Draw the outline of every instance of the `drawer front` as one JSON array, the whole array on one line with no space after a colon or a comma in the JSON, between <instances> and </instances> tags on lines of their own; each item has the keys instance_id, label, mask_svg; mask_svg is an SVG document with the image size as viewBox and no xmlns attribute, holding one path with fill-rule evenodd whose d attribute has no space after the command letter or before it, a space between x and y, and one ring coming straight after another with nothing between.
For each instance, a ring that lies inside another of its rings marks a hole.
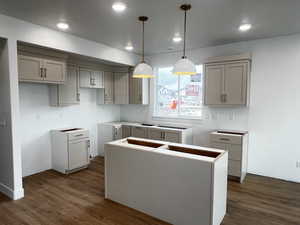
<instances>
[{"instance_id":1,"label":"drawer front","mask_svg":"<svg viewBox=\"0 0 300 225\"><path fill-rule=\"evenodd\" d=\"M222 134L212 133L211 135L210 133L210 138L212 142L217 142L233 144L242 144L242 136L234 135Z\"/></svg>"},{"instance_id":2,"label":"drawer front","mask_svg":"<svg viewBox=\"0 0 300 225\"><path fill-rule=\"evenodd\" d=\"M69 133L68 136L69 140L74 140L78 139L87 138L89 137L89 132L86 130L82 130L84 131L77 131L73 133Z\"/></svg>"},{"instance_id":3,"label":"drawer front","mask_svg":"<svg viewBox=\"0 0 300 225\"><path fill-rule=\"evenodd\" d=\"M242 160L242 145L226 144L227 143L212 142L211 145L212 148L214 148L228 151L228 158L232 160Z\"/></svg>"},{"instance_id":4,"label":"drawer front","mask_svg":"<svg viewBox=\"0 0 300 225\"><path fill-rule=\"evenodd\" d=\"M228 174L232 176L240 177L241 175L241 161L233 160L229 160L228 163Z\"/></svg>"}]
</instances>

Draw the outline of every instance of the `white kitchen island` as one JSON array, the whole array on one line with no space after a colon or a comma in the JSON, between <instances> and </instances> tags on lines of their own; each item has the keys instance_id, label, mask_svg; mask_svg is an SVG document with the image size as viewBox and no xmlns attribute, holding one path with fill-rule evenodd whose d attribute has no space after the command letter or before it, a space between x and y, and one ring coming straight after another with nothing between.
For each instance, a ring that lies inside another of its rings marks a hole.
<instances>
[{"instance_id":1,"label":"white kitchen island","mask_svg":"<svg viewBox=\"0 0 300 225\"><path fill-rule=\"evenodd\" d=\"M105 145L105 197L111 200L125 205L175 225L220 225L226 212L227 192L227 174L228 152L221 150L190 145L179 144L136 138L127 138L111 142Z\"/></svg>"}]
</instances>

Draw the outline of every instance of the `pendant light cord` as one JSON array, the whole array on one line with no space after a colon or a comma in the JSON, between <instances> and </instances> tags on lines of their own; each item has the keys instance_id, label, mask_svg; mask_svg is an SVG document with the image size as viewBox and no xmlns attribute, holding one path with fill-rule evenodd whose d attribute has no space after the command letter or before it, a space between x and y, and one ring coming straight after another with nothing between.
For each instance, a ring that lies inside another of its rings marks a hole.
<instances>
[{"instance_id":1,"label":"pendant light cord","mask_svg":"<svg viewBox=\"0 0 300 225\"><path fill-rule=\"evenodd\" d=\"M142 25L142 62L145 62L144 57L144 26L145 22L143 20Z\"/></svg>"},{"instance_id":2,"label":"pendant light cord","mask_svg":"<svg viewBox=\"0 0 300 225\"><path fill-rule=\"evenodd\" d=\"M187 19L187 12L185 9L184 22L184 44L183 53L183 57L181 58L186 58L186 33Z\"/></svg>"}]
</instances>

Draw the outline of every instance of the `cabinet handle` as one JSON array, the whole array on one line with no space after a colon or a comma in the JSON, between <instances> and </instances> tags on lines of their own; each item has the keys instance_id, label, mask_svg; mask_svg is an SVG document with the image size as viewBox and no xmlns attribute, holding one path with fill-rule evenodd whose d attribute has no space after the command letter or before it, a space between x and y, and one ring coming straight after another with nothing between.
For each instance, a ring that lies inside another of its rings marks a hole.
<instances>
[{"instance_id":1,"label":"cabinet handle","mask_svg":"<svg viewBox=\"0 0 300 225\"><path fill-rule=\"evenodd\" d=\"M231 140L227 138L221 138L218 140L229 141Z\"/></svg>"},{"instance_id":2,"label":"cabinet handle","mask_svg":"<svg viewBox=\"0 0 300 225\"><path fill-rule=\"evenodd\" d=\"M224 94L224 102L227 102L227 94Z\"/></svg>"},{"instance_id":3,"label":"cabinet handle","mask_svg":"<svg viewBox=\"0 0 300 225\"><path fill-rule=\"evenodd\" d=\"M224 94L221 94L220 97L221 102L223 103L224 101Z\"/></svg>"},{"instance_id":4,"label":"cabinet handle","mask_svg":"<svg viewBox=\"0 0 300 225\"><path fill-rule=\"evenodd\" d=\"M77 101L80 101L80 93L77 93Z\"/></svg>"},{"instance_id":5,"label":"cabinet handle","mask_svg":"<svg viewBox=\"0 0 300 225\"><path fill-rule=\"evenodd\" d=\"M47 75L47 68L44 68L44 76L46 79Z\"/></svg>"},{"instance_id":6,"label":"cabinet handle","mask_svg":"<svg viewBox=\"0 0 300 225\"><path fill-rule=\"evenodd\" d=\"M43 68L40 68L40 75L43 79Z\"/></svg>"}]
</instances>

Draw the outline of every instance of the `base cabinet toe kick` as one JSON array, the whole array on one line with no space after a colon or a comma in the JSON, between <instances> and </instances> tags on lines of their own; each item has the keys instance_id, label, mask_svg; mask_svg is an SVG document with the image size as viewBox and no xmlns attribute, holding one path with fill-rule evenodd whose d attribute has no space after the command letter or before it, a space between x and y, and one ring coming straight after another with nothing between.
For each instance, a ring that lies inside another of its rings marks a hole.
<instances>
[{"instance_id":1,"label":"base cabinet toe kick","mask_svg":"<svg viewBox=\"0 0 300 225\"><path fill-rule=\"evenodd\" d=\"M111 142L105 145L105 197L111 200L122 204L172 224L177 225L220 225L226 213L227 193L227 184L228 152L226 151L190 145L181 144L137 138L127 138Z\"/></svg>"}]
</instances>

